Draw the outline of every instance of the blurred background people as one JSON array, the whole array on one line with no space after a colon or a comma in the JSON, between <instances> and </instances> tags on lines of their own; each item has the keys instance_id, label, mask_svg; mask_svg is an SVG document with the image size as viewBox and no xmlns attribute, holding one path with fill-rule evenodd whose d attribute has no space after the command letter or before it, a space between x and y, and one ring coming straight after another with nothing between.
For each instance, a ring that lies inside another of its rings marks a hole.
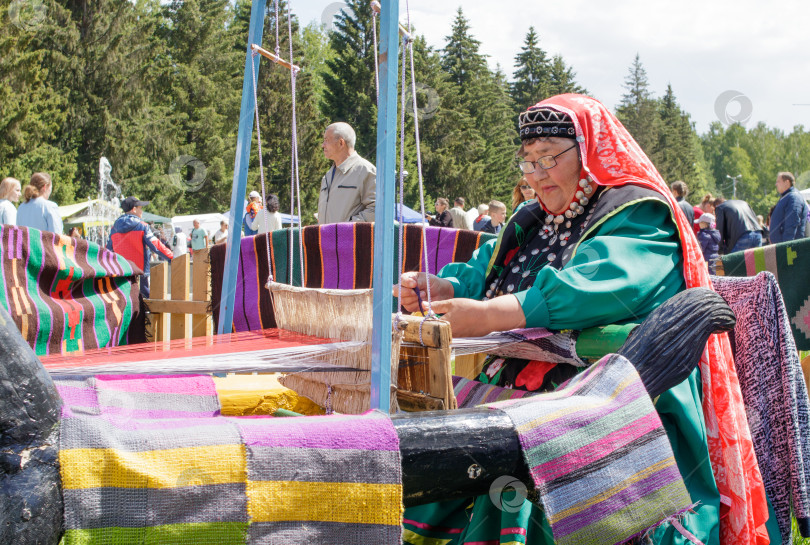
<instances>
[{"instance_id":1,"label":"blurred background people","mask_svg":"<svg viewBox=\"0 0 810 545\"><path fill-rule=\"evenodd\" d=\"M17 210L17 225L56 233L63 234L63 222L58 210L58 206L55 202L48 200L52 192L53 186L51 175L42 172L32 174L29 184L23 189L23 197L24 201Z\"/></svg>"},{"instance_id":2,"label":"blurred background people","mask_svg":"<svg viewBox=\"0 0 810 545\"><path fill-rule=\"evenodd\" d=\"M17 209L13 203L19 202L21 194L21 185L18 179L7 177L0 182L0 224L16 225Z\"/></svg>"}]
</instances>

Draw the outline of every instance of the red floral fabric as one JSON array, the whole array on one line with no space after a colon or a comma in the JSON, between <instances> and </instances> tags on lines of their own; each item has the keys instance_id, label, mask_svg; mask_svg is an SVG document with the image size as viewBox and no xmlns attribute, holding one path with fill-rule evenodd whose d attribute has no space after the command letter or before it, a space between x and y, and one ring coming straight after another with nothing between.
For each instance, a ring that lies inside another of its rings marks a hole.
<instances>
[{"instance_id":1,"label":"red floral fabric","mask_svg":"<svg viewBox=\"0 0 810 545\"><path fill-rule=\"evenodd\" d=\"M726 545L770 543L764 525L768 517L767 503L762 478L756 458L727 334L710 336L700 364L703 389L703 408L708 438L710 459L721 498L721 516L720 539ZM582 176L588 175L598 185L617 186L632 183L657 191L667 199L674 214L680 236L684 262L684 279L687 287L712 287L700 247L693 230L656 168L618 119L599 101L582 95L568 94L549 98L536 105L567 113L574 121L583 167Z\"/></svg>"}]
</instances>

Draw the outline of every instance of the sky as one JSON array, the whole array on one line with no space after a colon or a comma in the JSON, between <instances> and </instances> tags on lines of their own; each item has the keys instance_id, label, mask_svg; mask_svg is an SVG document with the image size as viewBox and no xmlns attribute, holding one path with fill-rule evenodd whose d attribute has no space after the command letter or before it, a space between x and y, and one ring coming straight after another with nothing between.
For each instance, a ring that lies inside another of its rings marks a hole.
<instances>
[{"instance_id":1,"label":"sky","mask_svg":"<svg viewBox=\"0 0 810 545\"><path fill-rule=\"evenodd\" d=\"M487 56L491 69L498 64L511 80L515 55L519 53L530 25L539 34L541 47L551 55L558 54L576 71L578 83L613 110L620 101L629 68L638 52L654 95L663 96L669 83L683 109L688 112L702 135L713 121L742 122L750 128L760 121L789 133L796 124L810 129L810 4L807 0L776 0L769 2L746 0L609 0L605 1L565 0L546 4L542 2L509 2L497 4L483 0L444 2L440 0L410 0L410 19L417 33L425 36L428 44L441 49L446 43L458 6L462 7L473 37L481 42L480 51ZM330 23L342 4L333 0L291 0L292 8L304 25L312 21ZM406 21L405 0L400 0L400 21Z\"/></svg>"}]
</instances>

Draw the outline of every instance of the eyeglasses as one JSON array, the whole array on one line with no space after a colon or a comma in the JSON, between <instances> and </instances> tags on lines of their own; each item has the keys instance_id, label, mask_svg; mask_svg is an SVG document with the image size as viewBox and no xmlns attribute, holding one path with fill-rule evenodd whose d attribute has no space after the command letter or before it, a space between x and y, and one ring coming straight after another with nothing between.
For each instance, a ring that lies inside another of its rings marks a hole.
<instances>
[{"instance_id":1,"label":"eyeglasses","mask_svg":"<svg viewBox=\"0 0 810 545\"><path fill-rule=\"evenodd\" d=\"M570 150L575 148L577 144L575 144L563 151L555 155L549 155L540 157L537 161L519 161L518 166L524 174L529 174L535 172L535 164L536 165L545 170L553 168L557 163L556 158Z\"/></svg>"},{"instance_id":2,"label":"eyeglasses","mask_svg":"<svg viewBox=\"0 0 810 545\"><path fill-rule=\"evenodd\" d=\"M518 187L522 190L528 190L532 189L530 185L521 185Z\"/></svg>"}]
</instances>

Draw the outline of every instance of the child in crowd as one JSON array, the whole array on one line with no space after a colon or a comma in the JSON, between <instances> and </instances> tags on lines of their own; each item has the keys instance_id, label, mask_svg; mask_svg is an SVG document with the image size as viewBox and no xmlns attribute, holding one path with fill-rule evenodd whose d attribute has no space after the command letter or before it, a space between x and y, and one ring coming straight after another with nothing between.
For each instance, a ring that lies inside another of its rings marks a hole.
<instances>
[{"instance_id":1,"label":"child in crowd","mask_svg":"<svg viewBox=\"0 0 810 545\"><path fill-rule=\"evenodd\" d=\"M257 231L250 227L254 222L258 212L262 209L261 196L256 190L250 192L248 205L246 207L246 213L243 219L243 229L245 233L245 236L252 236L257 234Z\"/></svg>"},{"instance_id":2,"label":"child in crowd","mask_svg":"<svg viewBox=\"0 0 810 545\"><path fill-rule=\"evenodd\" d=\"M506 207L504 203L493 199L488 206L490 219L482 226L481 231L484 232L496 234L501 230L506 219Z\"/></svg>"},{"instance_id":3,"label":"child in crowd","mask_svg":"<svg viewBox=\"0 0 810 545\"><path fill-rule=\"evenodd\" d=\"M700 244L704 258L708 264L708 269L710 274L716 274L716 262L719 257L720 233L715 227L715 218L713 214L708 212L703 214L693 222L699 224L700 230L697 235L698 240Z\"/></svg>"}]
</instances>

